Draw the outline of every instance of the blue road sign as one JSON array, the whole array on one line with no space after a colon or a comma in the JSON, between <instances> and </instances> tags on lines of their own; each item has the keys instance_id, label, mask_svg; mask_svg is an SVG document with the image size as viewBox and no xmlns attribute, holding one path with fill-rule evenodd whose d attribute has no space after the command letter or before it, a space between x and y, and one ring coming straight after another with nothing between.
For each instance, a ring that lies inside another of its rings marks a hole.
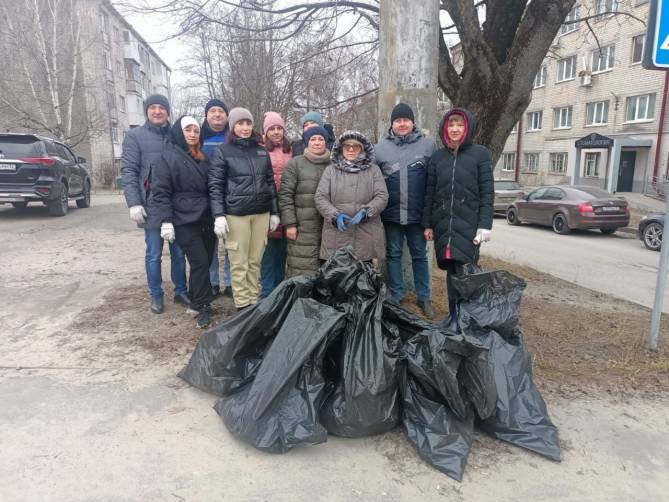
<instances>
[{"instance_id":1,"label":"blue road sign","mask_svg":"<svg viewBox=\"0 0 669 502\"><path fill-rule=\"evenodd\" d=\"M658 0L657 5L657 9L655 13L655 32L653 37L652 54L652 59L654 67L669 68L669 0Z\"/></svg>"}]
</instances>

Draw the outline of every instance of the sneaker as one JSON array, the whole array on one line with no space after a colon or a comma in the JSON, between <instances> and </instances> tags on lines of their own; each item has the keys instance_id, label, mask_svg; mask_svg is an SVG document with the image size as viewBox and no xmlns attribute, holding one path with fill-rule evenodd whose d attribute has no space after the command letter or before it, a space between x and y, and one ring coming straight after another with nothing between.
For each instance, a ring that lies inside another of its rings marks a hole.
<instances>
[{"instance_id":1,"label":"sneaker","mask_svg":"<svg viewBox=\"0 0 669 502\"><path fill-rule=\"evenodd\" d=\"M201 308L197 316L196 323L197 327L201 329L205 329L211 326L212 322L211 315L212 317L212 312L210 307L208 305Z\"/></svg>"},{"instance_id":2,"label":"sneaker","mask_svg":"<svg viewBox=\"0 0 669 502\"><path fill-rule=\"evenodd\" d=\"M212 286L212 291L213 297L217 297L221 295L221 290L219 285L215 285L217 286Z\"/></svg>"},{"instance_id":3,"label":"sneaker","mask_svg":"<svg viewBox=\"0 0 669 502\"><path fill-rule=\"evenodd\" d=\"M186 307L190 307L191 303L190 299L186 293L181 293L179 294L175 294L174 299L174 303L179 304L180 304Z\"/></svg>"},{"instance_id":4,"label":"sneaker","mask_svg":"<svg viewBox=\"0 0 669 502\"><path fill-rule=\"evenodd\" d=\"M418 304L422 311L425 316L430 319L433 319L435 314L430 300L427 300L423 302L419 301Z\"/></svg>"},{"instance_id":5,"label":"sneaker","mask_svg":"<svg viewBox=\"0 0 669 502\"><path fill-rule=\"evenodd\" d=\"M160 296L153 296L151 299L151 308L150 306L151 311L155 314L162 314L164 311L164 302L163 295L158 295Z\"/></svg>"},{"instance_id":6,"label":"sneaker","mask_svg":"<svg viewBox=\"0 0 669 502\"><path fill-rule=\"evenodd\" d=\"M232 297L233 295L232 287L230 286L225 286L222 293L223 296Z\"/></svg>"}]
</instances>

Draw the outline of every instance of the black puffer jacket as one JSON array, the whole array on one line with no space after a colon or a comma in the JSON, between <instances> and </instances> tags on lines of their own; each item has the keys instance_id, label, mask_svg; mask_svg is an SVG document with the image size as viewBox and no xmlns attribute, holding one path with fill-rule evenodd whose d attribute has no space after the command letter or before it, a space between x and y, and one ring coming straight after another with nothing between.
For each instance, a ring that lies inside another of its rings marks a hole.
<instances>
[{"instance_id":1,"label":"black puffer jacket","mask_svg":"<svg viewBox=\"0 0 669 502\"><path fill-rule=\"evenodd\" d=\"M214 217L225 215L244 216L269 212L274 215L278 215L278 209L276 189L268 152L259 144L255 138L237 139L231 144L226 144L217 149L211 160L209 179L209 189L211 208Z\"/></svg>"},{"instance_id":2,"label":"black puffer jacket","mask_svg":"<svg viewBox=\"0 0 669 502\"><path fill-rule=\"evenodd\" d=\"M444 147L433 154L429 161L423 220L423 226L434 230L435 250L439 267L444 269L447 248L450 247L451 258L460 262L471 263L475 258L476 246L472 243L478 228L491 229L493 218L494 185L490 151L482 145L471 143L476 124L472 114L467 109L455 108L448 111L442 120L439 130ZM466 118L466 138L457 150L450 149L445 141L448 118L453 112Z\"/></svg>"},{"instance_id":3,"label":"black puffer jacket","mask_svg":"<svg viewBox=\"0 0 669 502\"><path fill-rule=\"evenodd\" d=\"M208 179L209 163L206 159L198 162L185 151L187 147L180 127L176 123L169 136L170 142L168 142L156 165L157 169L153 170L152 203L160 223L170 222L177 226L212 219L209 205L208 186ZM174 137L181 133L182 144Z\"/></svg>"}]
</instances>

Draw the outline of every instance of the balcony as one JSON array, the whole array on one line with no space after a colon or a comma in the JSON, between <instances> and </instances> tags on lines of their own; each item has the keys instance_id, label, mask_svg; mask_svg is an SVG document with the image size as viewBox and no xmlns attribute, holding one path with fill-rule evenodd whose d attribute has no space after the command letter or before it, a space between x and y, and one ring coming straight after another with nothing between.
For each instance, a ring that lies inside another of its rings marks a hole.
<instances>
[{"instance_id":1,"label":"balcony","mask_svg":"<svg viewBox=\"0 0 669 502\"><path fill-rule=\"evenodd\" d=\"M139 54L138 43L131 41L123 41L124 58L132 60L141 65L141 62Z\"/></svg>"},{"instance_id":2,"label":"balcony","mask_svg":"<svg viewBox=\"0 0 669 502\"><path fill-rule=\"evenodd\" d=\"M135 80L128 80L130 79L126 80L126 92L131 93L138 94L136 95L142 96L143 94L143 90L140 82L139 82Z\"/></svg>"},{"instance_id":3,"label":"balcony","mask_svg":"<svg viewBox=\"0 0 669 502\"><path fill-rule=\"evenodd\" d=\"M127 113L128 121L128 125L131 127L141 126L145 123L146 119L145 115L141 112L132 111Z\"/></svg>"}]
</instances>

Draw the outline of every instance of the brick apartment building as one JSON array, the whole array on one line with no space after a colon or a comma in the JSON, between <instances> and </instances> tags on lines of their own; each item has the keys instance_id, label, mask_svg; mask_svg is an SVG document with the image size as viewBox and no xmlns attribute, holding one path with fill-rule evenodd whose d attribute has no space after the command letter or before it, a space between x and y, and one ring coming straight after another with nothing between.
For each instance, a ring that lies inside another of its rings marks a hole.
<instances>
[{"instance_id":1,"label":"brick apartment building","mask_svg":"<svg viewBox=\"0 0 669 502\"><path fill-rule=\"evenodd\" d=\"M669 133L660 117L667 89L664 72L643 69L641 62L644 48L646 27L635 18L621 13L604 15L589 20L592 32L583 21L562 26L535 79L531 103L509 137L495 169L495 178L518 178L521 183L532 186L543 184L587 184L601 187L613 192L642 192L650 185L653 176L664 177L669 167ZM567 19L572 21L610 11L626 12L640 19L647 20L649 7L648 0L584 0L574 7Z\"/></svg>"}]
</instances>

